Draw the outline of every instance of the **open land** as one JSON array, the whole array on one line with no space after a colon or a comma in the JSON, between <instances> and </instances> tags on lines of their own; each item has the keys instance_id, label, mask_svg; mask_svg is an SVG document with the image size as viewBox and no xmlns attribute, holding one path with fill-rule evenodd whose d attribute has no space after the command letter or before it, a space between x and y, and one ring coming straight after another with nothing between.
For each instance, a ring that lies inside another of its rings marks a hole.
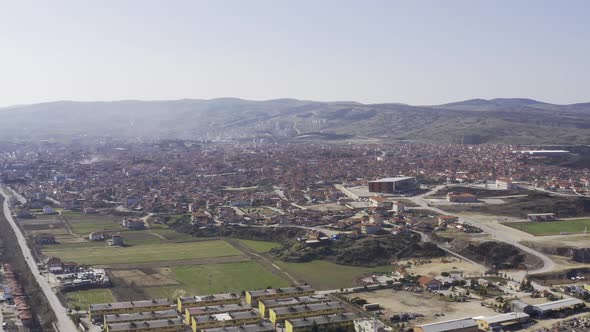
<instances>
[{"instance_id":1,"label":"open land","mask_svg":"<svg viewBox=\"0 0 590 332\"><path fill-rule=\"evenodd\" d=\"M505 223L506 226L509 226L536 236L555 235L566 233L586 233L590 225L590 219L576 219L574 220L567 220L543 222L517 222Z\"/></svg>"}]
</instances>

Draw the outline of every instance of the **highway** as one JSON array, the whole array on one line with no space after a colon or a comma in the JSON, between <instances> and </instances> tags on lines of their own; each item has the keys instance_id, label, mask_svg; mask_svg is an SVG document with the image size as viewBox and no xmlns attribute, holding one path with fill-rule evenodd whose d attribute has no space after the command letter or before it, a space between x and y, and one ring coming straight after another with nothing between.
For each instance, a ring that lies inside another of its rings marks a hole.
<instances>
[{"instance_id":1,"label":"highway","mask_svg":"<svg viewBox=\"0 0 590 332\"><path fill-rule=\"evenodd\" d=\"M22 253L28 266L48 301L55 314L57 320L55 323L60 332L64 332L77 331L78 329L68 315L67 310L62 304L55 293L50 286L47 281L40 273L31 251L27 244L26 238L21 232L12 216L9 205L10 196L9 191L2 187L0 187L0 194L4 197L3 210L5 216L12 228L16 236L18 244L22 251Z\"/></svg>"},{"instance_id":2,"label":"highway","mask_svg":"<svg viewBox=\"0 0 590 332\"><path fill-rule=\"evenodd\" d=\"M479 218L475 216L460 216L460 220L482 229L484 233L488 234L498 241L507 243L514 246L523 251L533 255L541 259L543 263L543 267L528 272L528 274L539 274L553 271L557 265L548 256L543 253L521 244L518 232L510 228L499 223L498 220L490 220L490 218L486 217ZM430 206L425 197L431 195L445 187L445 185L439 185L427 192L413 197L406 197L422 209L429 210L441 214L450 214L439 208Z\"/></svg>"}]
</instances>

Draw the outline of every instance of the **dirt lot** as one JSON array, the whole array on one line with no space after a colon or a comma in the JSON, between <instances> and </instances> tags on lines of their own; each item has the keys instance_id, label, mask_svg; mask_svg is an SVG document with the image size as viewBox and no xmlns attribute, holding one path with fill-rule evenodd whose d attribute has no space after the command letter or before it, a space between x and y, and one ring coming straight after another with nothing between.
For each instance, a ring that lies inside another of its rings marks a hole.
<instances>
[{"instance_id":1,"label":"dirt lot","mask_svg":"<svg viewBox=\"0 0 590 332\"><path fill-rule=\"evenodd\" d=\"M172 277L170 269L160 268L154 269L142 269L120 270L112 270L110 273L115 279L130 287L140 287L163 286L177 285L180 283Z\"/></svg>"},{"instance_id":2,"label":"dirt lot","mask_svg":"<svg viewBox=\"0 0 590 332\"><path fill-rule=\"evenodd\" d=\"M410 273L418 275L423 275L436 276L443 272L461 271L466 277L470 275L480 275L486 270L482 267L454 257L444 257L442 258L438 258L426 260L418 260L400 261L399 264L404 266L407 262L411 264L411 266L405 269Z\"/></svg>"},{"instance_id":3,"label":"dirt lot","mask_svg":"<svg viewBox=\"0 0 590 332\"><path fill-rule=\"evenodd\" d=\"M447 302L436 298L436 296L430 293L417 293L405 291L385 290L381 290L373 292L356 294L354 295L366 299L369 303L379 303L383 309L384 319L387 319L394 314L405 313L422 313L424 316L410 322L411 325L421 324L484 315L495 315L494 311L488 308L481 306L479 301L475 300L461 303ZM443 317L435 317L435 314L445 313Z\"/></svg>"}]
</instances>

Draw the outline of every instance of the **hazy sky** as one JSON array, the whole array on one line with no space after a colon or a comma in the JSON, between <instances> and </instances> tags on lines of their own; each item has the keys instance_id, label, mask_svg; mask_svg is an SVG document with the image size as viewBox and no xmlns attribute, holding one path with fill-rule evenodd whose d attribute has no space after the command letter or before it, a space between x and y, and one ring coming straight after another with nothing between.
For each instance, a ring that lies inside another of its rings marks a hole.
<instances>
[{"instance_id":1,"label":"hazy sky","mask_svg":"<svg viewBox=\"0 0 590 332\"><path fill-rule=\"evenodd\" d=\"M415 1L277 0L145 1L58 1L0 1L0 106L58 100L98 100L238 97L250 99L271 99L285 97L320 100L354 100L364 102L401 102L415 104L433 104L470 98L525 97L558 103L590 102L590 1L496 1Z\"/></svg>"}]
</instances>

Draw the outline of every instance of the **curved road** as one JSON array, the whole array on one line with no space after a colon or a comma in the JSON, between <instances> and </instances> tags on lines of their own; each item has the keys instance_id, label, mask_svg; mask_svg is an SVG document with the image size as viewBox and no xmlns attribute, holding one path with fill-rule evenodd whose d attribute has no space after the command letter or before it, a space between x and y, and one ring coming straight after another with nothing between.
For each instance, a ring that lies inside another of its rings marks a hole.
<instances>
[{"instance_id":1,"label":"curved road","mask_svg":"<svg viewBox=\"0 0 590 332\"><path fill-rule=\"evenodd\" d=\"M528 272L528 274L539 274L553 271L557 265L548 256L536 250L519 243L520 239L513 231L509 230L507 226L502 225L497 222L491 222L480 220L475 217L470 217L460 216L460 219L469 224L479 227L486 233L490 235L499 241L507 243L516 247L523 251L533 255L541 259L543 263L543 267ZM449 213L436 207L429 206L429 203L423 198L434 193L445 187L445 185L440 185L425 193L412 197L408 197L406 198L418 205L420 209L428 210L442 214L447 214Z\"/></svg>"},{"instance_id":2,"label":"curved road","mask_svg":"<svg viewBox=\"0 0 590 332\"><path fill-rule=\"evenodd\" d=\"M4 188L0 186L0 193L4 198L3 211L7 221L9 222L15 234L23 255L28 266L43 292L56 316L57 321L55 322L59 331L66 332L77 331L78 329L68 315L67 310L62 304L55 293L50 286L45 278L41 275L34 259L30 248L28 247L26 239L18 227L12 216L9 206L10 195L6 193Z\"/></svg>"}]
</instances>

